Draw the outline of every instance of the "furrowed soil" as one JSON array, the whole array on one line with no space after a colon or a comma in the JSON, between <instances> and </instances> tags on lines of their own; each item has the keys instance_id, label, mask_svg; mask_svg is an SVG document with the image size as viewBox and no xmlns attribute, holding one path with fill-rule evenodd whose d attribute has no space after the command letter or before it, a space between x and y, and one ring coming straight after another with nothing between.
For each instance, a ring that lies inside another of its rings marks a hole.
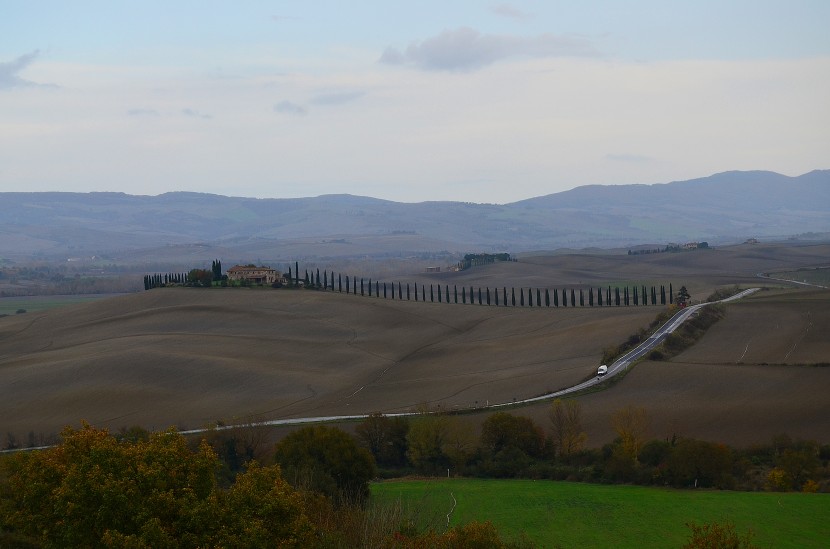
<instances>
[{"instance_id":1,"label":"furrowed soil","mask_svg":"<svg viewBox=\"0 0 830 549\"><path fill-rule=\"evenodd\" d=\"M648 324L663 307L507 307L415 302L305 290L165 288L57 309L0 318L0 429L24 440L27 432L49 434L82 420L113 430L125 426L198 428L212 423L415 410L421 406L462 411L530 397L577 383L595 372L605 348L619 344ZM613 439L609 419L613 410L632 404L645 407L652 419L652 436L679 434L740 445L767 442L778 433L830 442L830 418L826 403L830 380L830 357L830 290L786 289L787 284L757 279L755 273L827 264L830 246L742 246L715 250L639 256L586 254L540 256L453 273L401 278L429 285L513 288L587 288L631 284L686 286L697 301L718 287L770 286L748 299L726 306L726 315L696 345L668 362L643 362L606 390L579 397L591 447ZM512 409L547 426L548 403ZM487 416L481 411L470 417L475 423Z\"/></svg>"}]
</instances>

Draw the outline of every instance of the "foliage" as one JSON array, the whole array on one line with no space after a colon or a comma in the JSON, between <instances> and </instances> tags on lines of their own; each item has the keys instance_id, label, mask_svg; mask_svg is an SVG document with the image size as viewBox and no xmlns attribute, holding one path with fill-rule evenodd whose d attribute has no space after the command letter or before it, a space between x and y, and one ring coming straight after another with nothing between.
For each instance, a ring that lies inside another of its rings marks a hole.
<instances>
[{"instance_id":1,"label":"foliage","mask_svg":"<svg viewBox=\"0 0 830 549\"><path fill-rule=\"evenodd\" d=\"M407 436L409 429L409 423L404 417L397 417L391 418L379 413L373 413L355 427L355 434L362 445L370 451L379 465L402 466L406 464Z\"/></svg>"},{"instance_id":2,"label":"foliage","mask_svg":"<svg viewBox=\"0 0 830 549\"><path fill-rule=\"evenodd\" d=\"M410 427L407 437L407 457L412 465L422 473L437 473L447 468L451 461L445 450L449 441L450 419L448 415L424 412L410 422Z\"/></svg>"},{"instance_id":3,"label":"foliage","mask_svg":"<svg viewBox=\"0 0 830 549\"><path fill-rule=\"evenodd\" d=\"M43 547L177 547L222 546L253 547L277 543L287 547L306 545L311 531L298 497L282 478L278 467L260 468L253 466L226 492L218 488L215 475L218 465L217 457L205 442L194 452L190 451L184 438L172 430L153 434L146 440L120 442L104 430L98 430L84 424L80 430L64 429L62 444L48 450L17 456L8 479L8 510L4 521L19 534L38 540Z\"/></svg>"},{"instance_id":4,"label":"foliage","mask_svg":"<svg viewBox=\"0 0 830 549\"><path fill-rule=\"evenodd\" d=\"M646 436L649 426L649 420L647 412L644 408L631 405L624 408L616 410L612 415L611 422L615 432L619 438L622 455L636 463L638 457L642 447L645 442Z\"/></svg>"},{"instance_id":5,"label":"foliage","mask_svg":"<svg viewBox=\"0 0 830 549\"><path fill-rule=\"evenodd\" d=\"M752 549L757 546L753 545L751 540L753 536L751 530L741 537L735 530L735 525L728 521L722 525L716 522L708 524L698 525L692 522L686 525L692 530L688 543L683 546L683 549Z\"/></svg>"},{"instance_id":6,"label":"foliage","mask_svg":"<svg viewBox=\"0 0 830 549\"><path fill-rule=\"evenodd\" d=\"M543 431L529 418L514 415L504 412L496 412L488 417L482 424L481 443L490 453L495 454L506 449L511 448L519 450L526 455L533 457L541 457L545 448L545 440Z\"/></svg>"},{"instance_id":7,"label":"foliage","mask_svg":"<svg viewBox=\"0 0 830 549\"><path fill-rule=\"evenodd\" d=\"M282 466L286 476L295 486L317 492L340 501L361 501L369 494L368 483L376 474L375 461L367 449L361 448L351 436L337 428L319 425L302 428L292 433L277 443L275 450L275 460Z\"/></svg>"},{"instance_id":8,"label":"foliage","mask_svg":"<svg viewBox=\"0 0 830 549\"><path fill-rule=\"evenodd\" d=\"M587 441L587 434L582 430L581 417L581 404L576 400L571 399L564 401L556 398L552 404L549 413L552 429L552 435L556 453L560 458L567 457L581 450Z\"/></svg>"}]
</instances>

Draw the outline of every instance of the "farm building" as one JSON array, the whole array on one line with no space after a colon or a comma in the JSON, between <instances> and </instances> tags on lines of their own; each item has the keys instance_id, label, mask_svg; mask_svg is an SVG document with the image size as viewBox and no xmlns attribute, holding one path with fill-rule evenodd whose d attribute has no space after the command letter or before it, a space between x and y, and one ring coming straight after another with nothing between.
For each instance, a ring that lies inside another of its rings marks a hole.
<instances>
[{"instance_id":1,"label":"farm building","mask_svg":"<svg viewBox=\"0 0 830 549\"><path fill-rule=\"evenodd\" d=\"M272 284L275 282L285 282L280 272L269 267L263 266L255 266L251 265L243 266L237 265L227 270L228 279L232 281L246 281L253 284Z\"/></svg>"}]
</instances>

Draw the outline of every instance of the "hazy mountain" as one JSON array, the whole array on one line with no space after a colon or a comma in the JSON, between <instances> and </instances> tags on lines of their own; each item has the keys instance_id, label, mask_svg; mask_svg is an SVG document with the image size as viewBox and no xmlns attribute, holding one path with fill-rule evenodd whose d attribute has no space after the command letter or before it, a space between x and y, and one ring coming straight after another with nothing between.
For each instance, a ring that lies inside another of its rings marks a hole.
<instances>
[{"instance_id":1,"label":"hazy mountain","mask_svg":"<svg viewBox=\"0 0 830 549\"><path fill-rule=\"evenodd\" d=\"M258 199L178 192L154 196L134 196L121 193L0 193L0 257L35 257L54 258L105 254L123 261L142 255L138 251L174 245L199 243L211 245L210 257L217 248L255 254L271 249L274 258L287 248L318 247L321 255L353 255L400 251L540 250L563 247L628 246L646 242L705 240L715 242L752 237L783 237L803 232L830 232L830 169L790 177L771 172L727 172L700 179L652 185L586 186L563 192L502 205L449 202L402 203L350 195L333 195L295 199Z\"/></svg>"}]
</instances>

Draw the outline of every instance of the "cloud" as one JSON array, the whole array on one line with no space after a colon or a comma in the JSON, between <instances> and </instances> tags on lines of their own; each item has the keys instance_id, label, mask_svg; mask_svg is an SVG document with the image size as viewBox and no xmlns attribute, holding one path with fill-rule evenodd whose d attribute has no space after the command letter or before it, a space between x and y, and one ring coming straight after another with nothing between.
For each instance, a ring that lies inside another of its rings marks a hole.
<instances>
[{"instance_id":1,"label":"cloud","mask_svg":"<svg viewBox=\"0 0 830 549\"><path fill-rule=\"evenodd\" d=\"M562 37L547 33L534 37L522 37L506 35L483 34L471 28L463 27L453 30L448 30L421 42L413 42L403 52L391 46L386 49L379 59L380 63L400 65L413 65L419 68L429 70L456 71L460 72L475 70L507 58L518 57L596 56L599 54L590 43L583 39Z\"/></svg>"},{"instance_id":2,"label":"cloud","mask_svg":"<svg viewBox=\"0 0 830 549\"><path fill-rule=\"evenodd\" d=\"M354 101L366 95L366 92L362 91L342 91L336 92L323 93L316 95L311 99L311 103L317 105L338 105Z\"/></svg>"},{"instance_id":3,"label":"cloud","mask_svg":"<svg viewBox=\"0 0 830 549\"><path fill-rule=\"evenodd\" d=\"M186 116L191 117L205 119L210 119L213 117L207 114L203 114L198 111L188 108L184 108L186 109L182 109L181 113Z\"/></svg>"},{"instance_id":4,"label":"cloud","mask_svg":"<svg viewBox=\"0 0 830 549\"><path fill-rule=\"evenodd\" d=\"M51 84L41 84L22 79L17 75L33 62L40 54L39 50L34 51L20 56L14 60L9 62L0 63L0 89L9 89L17 87L29 87L33 86L52 87L57 87Z\"/></svg>"},{"instance_id":5,"label":"cloud","mask_svg":"<svg viewBox=\"0 0 830 549\"><path fill-rule=\"evenodd\" d=\"M284 100L276 104L275 104L273 108L275 112L279 113L296 115L300 116L308 114L307 108L303 106L293 102L286 100Z\"/></svg>"},{"instance_id":6,"label":"cloud","mask_svg":"<svg viewBox=\"0 0 830 549\"><path fill-rule=\"evenodd\" d=\"M126 112L130 116L152 116L154 117L159 116L159 112L152 109L137 108L135 109L131 109Z\"/></svg>"},{"instance_id":7,"label":"cloud","mask_svg":"<svg viewBox=\"0 0 830 549\"><path fill-rule=\"evenodd\" d=\"M491 11L496 14L503 17L520 20L531 18L531 15L526 13L515 7L509 4L502 3L491 6Z\"/></svg>"}]
</instances>

